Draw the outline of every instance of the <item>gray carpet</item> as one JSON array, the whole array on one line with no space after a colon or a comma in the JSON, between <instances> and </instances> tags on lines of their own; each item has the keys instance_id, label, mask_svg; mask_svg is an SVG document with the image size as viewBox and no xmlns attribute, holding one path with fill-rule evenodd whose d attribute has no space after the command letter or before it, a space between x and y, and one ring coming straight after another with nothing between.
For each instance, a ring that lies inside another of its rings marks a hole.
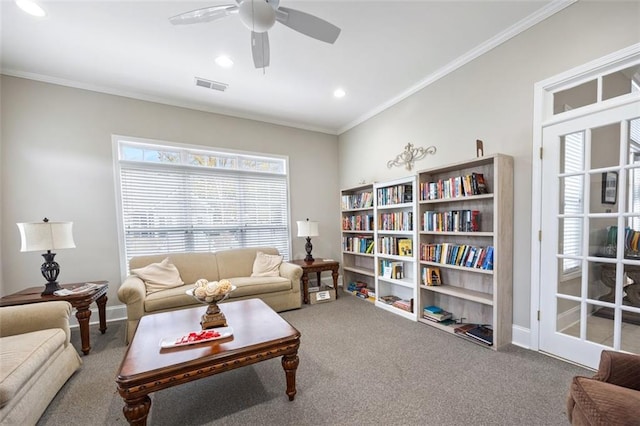
<instances>
[{"instance_id":1,"label":"gray carpet","mask_svg":"<svg viewBox=\"0 0 640 426\"><path fill-rule=\"evenodd\" d=\"M149 425L373 425L566 425L565 397L571 377L575 375L593 375L590 371L535 352L512 346L501 352L492 351L433 328L406 320L349 295L345 295L336 301L282 313L283 317L301 332L300 363L297 372L297 396L291 403L285 394L285 378L279 359L274 359L153 394ZM124 352L124 322L113 322L104 336L92 325L91 336L93 348L89 356L83 356L84 366L69 381L52 402L38 424L43 425L127 425L122 412L123 402L115 388L115 376ZM79 348L79 333L73 330L74 345Z\"/></svg>"}]
</instances>

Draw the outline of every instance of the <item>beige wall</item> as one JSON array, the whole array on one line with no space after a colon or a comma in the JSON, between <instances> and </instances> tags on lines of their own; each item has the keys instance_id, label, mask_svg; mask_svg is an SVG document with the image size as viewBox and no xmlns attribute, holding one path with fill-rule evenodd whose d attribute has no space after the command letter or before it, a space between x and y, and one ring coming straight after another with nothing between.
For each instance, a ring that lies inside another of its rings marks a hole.
<instances>
[{"instance_id":1,"label":"beige wall","mask_svg":"<svg viewBox=\"0 0 640 426\"><path fill-rule=\"evenodd\" d=\"M59 250L56 259L61 266L60 282L68 282L104 279L111 281L108 305L120 304L115 294L122 274L120 270L111 135L115 134L254 152L270 153L288 156L290 168L290 195L292 234L292 255L297 258L304 257L304 240L296 237L295 221L309 217L320 222L321 236L313 239L314 256L339 258L340 239L336 216L339 208L337 157L337 137L330 135L126 98L6 76L0 79L2 120L1 171L1 209L2 279L0 291L2 295L44 282L38 268L43 261L40 253L19 253L20 239L16 222L41 220L45 216L53 220L74 221L75 249Z\"/></svg>"},{"instance_id":2,"label":"beige wall","mask_svg":"<svg viewBox=\"0 0 640 426\"><path fill-rule=\"evenodd\" d=\"M429 156L416 164L416 170L475 157L475 139L483 139L486 154L502 152L515 158L514 197L514 325L526 328L530 327L531 222L533 90L535 83L640 41L640 2L590 2L580 1L450 74L362 124L339 136L340 186L344 188L357 184L360 180L382 181L406 175L403 168L386 169L386 162L399 153L409 141L418 146L436 145L438 151L435 156Z\"/></svg>"}]
</instances>

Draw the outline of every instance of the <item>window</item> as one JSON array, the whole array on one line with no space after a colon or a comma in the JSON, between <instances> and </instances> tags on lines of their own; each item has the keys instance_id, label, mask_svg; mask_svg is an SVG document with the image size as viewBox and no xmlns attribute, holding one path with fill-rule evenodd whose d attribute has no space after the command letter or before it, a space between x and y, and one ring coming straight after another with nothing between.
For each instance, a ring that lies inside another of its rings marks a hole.
<instances>
[{"instance_id":1,"label":"window","mask_svg":"<svg viewBox=\"0 0 640 426\"><path fill-rule=\"evenodd\" d=\"M115 157L117 171L124 261L128 267L130 257L149 254L177 252L204 252L254 246L269 246L277 248L285 259L289 259L289 224L287 159L282 157L164 145L114 136L117 153Z\"/></svg>"}]
</instances>

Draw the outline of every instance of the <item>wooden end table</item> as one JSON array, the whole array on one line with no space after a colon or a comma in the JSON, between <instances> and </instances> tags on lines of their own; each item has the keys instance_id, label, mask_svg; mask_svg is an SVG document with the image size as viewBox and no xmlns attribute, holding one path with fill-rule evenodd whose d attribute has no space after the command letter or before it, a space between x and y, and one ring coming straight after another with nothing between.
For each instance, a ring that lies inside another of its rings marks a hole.
<instances>
[{"instance_id":1,"label":"wooden end table","mask_svg":"<svg viewBox=\"0 0 640 426\"><path fill-rule=\"evenodd\" d=\"M106 322L106 309L108 285L108 281L89 281L99 285L99 287L83 293L64 296L48 295L42 295L43 286L28 288L16 293L0 298L0 307L20 305L43 302L54 301L68 301L76 310L76 317L78 321L81 335L81 350L85 355L89 354L91 348L90 344L89 321L91 315L90 306L95 300L98 307L100 324L99 329L103 335L106 331L107 327ZM84 285L86 283L71 283L61 285L62 288L71 289Z\"/></svg>"},{"instance_id":2,"label":"wooden end table","mask_svg":"<svg viewBox=\"0 0 640 426\"><path fill-rule=\"evenodd\" d=\"M160 341L165 338L185 335L201 329L200 320L207 307L198 307L147 315L142 317L122 362L116 380L118 392L125 401L123 412L128 422L133 425L145 425L151 405L150 393L280 356L286 379L286 392L290 401L294 400L296 392L295 380L299 359L297 354L300 343L300 333L259 298L224 303L219 305L233 331L233 335L223 339L170 348L160 348Z\"/></svg>"},{"instance_id":3,"label":"wooden end table","mask_svg":"<svg viewBox=\"0 0 640 426\"><path fill-rule=\"evenodd\" d=\"M309 297L308 274L315 272L317 273L317 280L319 287L321 284L321 272L326 271L332 271L332 276L336 300L338 297L338 278L339 262L332 260L327 260L315 259L311 263L304 260L293 260L288 262L302 267L303 271L302 277L303 291L303 300L304 304L309 304Z\"/></svg>"}]
</instances>

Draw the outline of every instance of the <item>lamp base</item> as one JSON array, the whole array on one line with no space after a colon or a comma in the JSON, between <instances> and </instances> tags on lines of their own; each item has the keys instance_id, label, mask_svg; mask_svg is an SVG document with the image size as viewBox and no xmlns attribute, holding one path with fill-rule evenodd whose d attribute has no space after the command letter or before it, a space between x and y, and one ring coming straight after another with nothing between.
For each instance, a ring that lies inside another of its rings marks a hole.
<instances>
[{"instance_id":1,"label":"lamp base","mask_svg":"<svg viewBox=\"0 0 640 426\"><path fill-rule=\"evenodd\" d=\"M45 290L40 294L45 295L52 295L55 291L63 289L59 286L59 285L57 281L52 281L54 282L48 282L45 286Z\"/></svg>"},{"instance_id":2,"label":"lamp base","mask_svg":"<svg viewBox=\"0 0 640 426\"><path fill-rule=\"evenodd\" d=\"M314 260L311 253L312 251L312 247L311 238L309 237L306 238L305 250L307 254L304 260L309 263L313 262Z\"/></svg>"}]
</instances>

